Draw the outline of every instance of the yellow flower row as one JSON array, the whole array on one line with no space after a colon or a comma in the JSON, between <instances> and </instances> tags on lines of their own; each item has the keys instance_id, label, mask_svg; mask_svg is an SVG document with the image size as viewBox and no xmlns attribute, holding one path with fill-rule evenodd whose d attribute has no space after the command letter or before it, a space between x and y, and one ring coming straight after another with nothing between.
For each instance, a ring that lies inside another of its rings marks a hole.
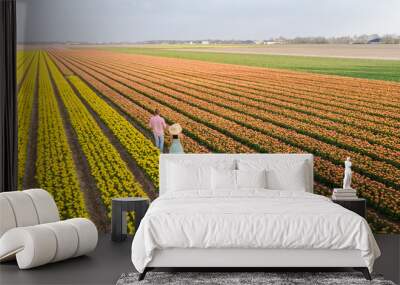
<instances>
[{"instance_id":1,"label":"yellow flower row","mask_svg":"<svg viewBox=\"0 0 400 285\"><path fill-rule=\"evenodd\" d=\"M56 55L56 53L51 52L52 56L55 61L63 62L69 65L73 72L81 77L99 92L105 96L125 113L131 117L134 121L144 129L150 132L151 130L148 123L150 118L152 114L150 108L146 109L134 103L111 88L110 86L118 85L115 81L108 82L109 86L105 84L100 81L91 75L92 74L95 74L101 78L102 76L91 71L91 74L87 73L83 69L79 69L76 67L65 62L65 58L61 58ZM207 148L201 145L190 137L183 135L182 139L182 143L186 152L197 153L204 153L209 152ZM166 143L168 144L170 139L166 136ZM160 107L155 104L154 107ZM121 89L124 87L120 85ZM129 92L128 88L125 89Z\"/></svg>"},{"instance_id":2,"label":"yellow flower row","mask_svg":"<svg viewBox=\"0 0 400 285\"><path fill-rule=\"evenodd\" d=\"M89 165L91 174L94 178L102 200L108 211L108 216L111 217L111 199L115 197L140 196L144 197L147 196L140 185L136 180L132 174L116 149L105 135L95 120L74 92L72 88L51 59L46 54L46 60L58 91L62 101L68 113L70 121L78 139L80 145ZM132 228L132 223L129 223L129 227Z\"/></svg>"},{"instance_id":3,"label":"yellow flower row","mask_svg":"<svg viewBox=\"0 0 400 285\"><path fill-rule=\"evenodd\" d=\"M75 165L65 132L61 115L51 82L49 74L43 54L41 54L39 64L38 91L38 125L37 148L36 173L36 179L40 188L42 188L51 193L55 200L62 218L65 219L76 217L87 217L88 215L85 206L84 198L80 188Z\"/></svg>"},{"instance_id":4,"label":"yellow flower row","mask_svg":"<svg viewBox=\"0 0 400 285\"><path fill-rule=\"evenodd\" d=\"M78 91L82 97L99 116L114 134L141 168L143 169L157 188L159 183L158 174L158 167L159 151L149 139L148 139L113 108L97 95L77 76L71 76L68 78Z\"/></svg>"},{"instance_id":5,"label":"yellow flower row","mask_svg":"<svg viewBox=\"0 0 400 285\"><path fill-rule=\"evenodd\" d=\"M17 66L16 81L17 85L20 85L23 78L28 69L29 66L33 59L35 55L35 52L31 51L27 52L19 52L18 55L19 55L17 58Z\"/></svg>"},{"instance_id":6,"label":"yellow flower row","mask_svg":"<svg viewBox=\"0 0 400 285\"><path fill-rule=\"evenodd\" d=\"M22 190L23 186L23 182L25 174L25 169L27 153L27 149L30 131L31 118L33 106L34 94L36 85L36 81L38 62L38 53L35 53L33 61L28 70L25 79L22 83L19 90L17 97L18 111L17 110L18 116L18 189ZM21 69L20 73L24 72Z\"/></svg>"}]
</instances>

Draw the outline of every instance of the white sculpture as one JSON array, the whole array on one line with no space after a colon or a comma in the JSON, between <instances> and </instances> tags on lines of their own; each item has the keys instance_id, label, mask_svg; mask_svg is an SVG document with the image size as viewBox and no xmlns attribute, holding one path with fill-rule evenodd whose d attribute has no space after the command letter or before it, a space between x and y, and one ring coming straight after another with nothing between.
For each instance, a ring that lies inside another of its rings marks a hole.
<instances>
[{"instance_id":1,"label":"white sculpture","mask_svg":"<svg viewBox=\"0 0 400 285\"><path fill-rule=\"evenodd\" d=\"M346 161L345 162L345 169L343 183L343 189L351 189L352 172L351 168L352 164L350 157L347 157Z\"/></svg>"}]
</instances>

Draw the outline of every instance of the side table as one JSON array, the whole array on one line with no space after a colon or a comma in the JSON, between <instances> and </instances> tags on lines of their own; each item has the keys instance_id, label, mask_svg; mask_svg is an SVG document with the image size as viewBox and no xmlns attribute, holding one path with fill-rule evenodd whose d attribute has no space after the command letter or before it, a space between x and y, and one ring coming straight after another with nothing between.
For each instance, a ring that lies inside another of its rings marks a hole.
<instances>
[{"instance_id":1,"label":"side table","mask_svg":"<svg viewBox=\"0 0 400 285\"><path fill-rule=\"evenodd\" d=\"M112 198L112 218L111 237L112 241L122 241L126 239L127 235L127 226L126 217L128 211L134 211L135 215L135 227L137 231L139 225L147 210L149 206L150 202L148 198L136 197L124 197L122 198Z\"/></svg>"},{"instance_id":2,"label":"side table","mask_svg":"<svg viewBox=\"0 0 400 285\"><path fill-rule=\"evenodd\" d=\"M345 208L354 212L358 214L364 218L366 217L366 200L363 198L356 198L352 199L345 199L342 200L338 199L332 199L333 202L340 205Z\"/></svg>"}]
</instances>

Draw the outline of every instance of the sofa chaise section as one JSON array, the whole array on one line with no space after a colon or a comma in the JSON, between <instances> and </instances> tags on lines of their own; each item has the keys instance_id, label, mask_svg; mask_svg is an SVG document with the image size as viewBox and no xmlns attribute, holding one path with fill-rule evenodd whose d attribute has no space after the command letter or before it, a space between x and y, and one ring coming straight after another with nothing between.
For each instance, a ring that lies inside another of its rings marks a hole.
<instances>
[{"instance_id":1,"label":"sofa chaise section","mask_svg":"<svg viewBox=\"0 0 400 285\"><path fill-rule=\"evenodd\" d=\"M51 195L46 191L42 189L30 189L30 190L0 193L0 262L16 259L20 269L26 269L86 254L94 250L97 244L98 234L96 226L89 220L85 218L76 218L60 221L58 209Z\"/></svg>"}]
</instances>

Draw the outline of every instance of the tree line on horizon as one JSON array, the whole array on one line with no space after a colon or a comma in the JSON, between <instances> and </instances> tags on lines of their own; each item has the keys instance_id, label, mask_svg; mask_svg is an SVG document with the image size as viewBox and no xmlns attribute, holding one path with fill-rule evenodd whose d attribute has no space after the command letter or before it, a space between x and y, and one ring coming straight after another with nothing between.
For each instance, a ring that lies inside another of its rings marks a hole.
<instances>
[{"instance_id":1,"label":"tree line on horizon","mask_svg":"<svg viewBox=\"0 0 400 285\"><path fill-rule=\"evenodd\" d=\"M79 41L53 42L18 42L19 45L40 44L44 45L47 44L69 44L73 45L88 44L96 44L100 45L105 44L197 44L243 44L247 45L258 44L269 44L273 43L292 44L367 44L371 43L388 44L400 44L400 35L392 34L381 35L375 34L363 34L363 35L331 37L316 36L287 38L282 36L274 38L270 38L267 40L252 40L248 39L244 40L231 39L229 40L213 39L191 40L159 40L139 41L102 42Z\"/></svg>"}]
</instances>

